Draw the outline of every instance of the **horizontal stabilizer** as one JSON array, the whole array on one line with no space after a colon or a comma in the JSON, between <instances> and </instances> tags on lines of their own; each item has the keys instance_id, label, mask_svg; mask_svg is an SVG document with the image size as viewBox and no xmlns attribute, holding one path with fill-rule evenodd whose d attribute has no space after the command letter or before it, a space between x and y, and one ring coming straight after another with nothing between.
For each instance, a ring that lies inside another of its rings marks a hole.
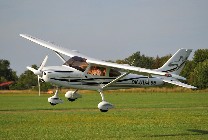
<instances>
[{"instance_id":1,"label":"horizontal stabilizer","mask_svg":"<svg viewBox=\"0 0 208 140\"><path fill-rule=\"evenodd\" d=\"M179 81L177 81L173 80L175 81L171 80L163 79L163 81L171 84L177 85L183 87L192 89L196 89L196 87L183 83Z\"/></svg>"}]
</instances>

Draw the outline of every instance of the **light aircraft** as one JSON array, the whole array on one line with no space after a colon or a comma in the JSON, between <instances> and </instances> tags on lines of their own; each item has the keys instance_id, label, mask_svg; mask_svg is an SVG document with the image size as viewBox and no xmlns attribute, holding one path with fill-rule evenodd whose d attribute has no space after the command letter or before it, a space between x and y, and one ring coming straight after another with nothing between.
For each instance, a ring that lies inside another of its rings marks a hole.
<instances>
[{"instance_id":1,"label":"light aircraft","mask_svg":"<svg viewBox=\"0 0 208 140\"><path fill-rule=\"evenodd\" d=\"M91 58L82 54L77 51L70 50L59 46L53 43L28 35L24 34L20 34L20 36L31 41L40 45L53 51L60 57L63 62L63 66L45 66L48 56L46 56L41 65L37 70L31 67L27 67L27 69L31 70L34 74L38 76L38 80L52 83L58 86L69 87L77 90L71 91L66 92L65 97L70 101L74 101L82 96L78 93L78 89L96 90L101 94L102 101L97 105L101 112L106 112L110 109L114 108L114 105L106 101L104 97L103 91L108 90L118 89L133 88L146 87L163 85L164 82L169 83L187 88L195 89L196 87L180 82L179 80L185 80L187 79L179 75L184 66L187 59L192 51L191 49L186 49L182 48L177 51L163 66L157 69L148 69L137 67L131 65L119 64L108 62L102 61L97 59ZM58 96L58 89L57 89L54 96L48 98L48 102L52 105L55 105L63 102ZM66 61L62 55L70 56L70 59ZM138 75L142 73L147 73L149 76Z\"/></svg>"}]
</instances>

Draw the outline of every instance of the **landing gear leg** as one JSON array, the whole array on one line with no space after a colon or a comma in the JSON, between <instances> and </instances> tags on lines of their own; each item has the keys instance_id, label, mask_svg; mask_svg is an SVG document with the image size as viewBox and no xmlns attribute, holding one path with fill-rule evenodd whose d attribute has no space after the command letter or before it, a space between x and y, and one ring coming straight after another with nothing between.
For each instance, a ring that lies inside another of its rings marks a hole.
<instances>
[{"instance_id":1,"label":"landing gear leg","mask_svg":"<svg viewBox=\"0 0 208 140\"><path fill-rule=\"evenodd\" d=\"M108 102L105 101L104 95L102 90L97 91L100 93L102 100L103 101L98 104L98 108L99 108L101 112L106 112L110 109L115 107L114 106Z\"/></svg>"},{"instance_id":2,"label":"landing gear leg","mask_svg":"<svg viewBox=\"0 0 208 140\"><path fill-rule=\"evenodd\" d=\"M105 100L104 96L103 91L99 91L100 95L101 95L102 101L106 101Z\"/></svg>"}]
</instances>

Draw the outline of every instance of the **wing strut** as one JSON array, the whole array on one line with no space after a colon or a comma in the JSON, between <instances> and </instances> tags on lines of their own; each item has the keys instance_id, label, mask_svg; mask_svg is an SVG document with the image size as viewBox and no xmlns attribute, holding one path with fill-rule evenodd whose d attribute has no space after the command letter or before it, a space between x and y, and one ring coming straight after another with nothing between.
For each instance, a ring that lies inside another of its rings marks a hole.
<instances>
[{"instance_id":1,"label":"wing strut","mask_svg":"<svg viewBox=\"0 0 208 140\"><path fill-rule=\"evenodd\" d=\"M62 55L61 57L61 54L56 51L54 51L65 64L66 61Z\"/></svg>"},{"instance_id":2,"label":"wing strut","mask_svg":"<svg viewBox=\"0 0 208 140\"><path fill-rule=\"evenodd\" d=\"M125 73L124 73L116 78L116 79L113 80L107 84L101 87L102 90L108 87L116 82L130 73L130 71L129 71Z\"/></svg>"},{"instance_id":3,"label":"wing strut","mask_svg":"<svg viewBox=\"0 0 208 140\"><path fill-rule=\"evenodd\" d=\"M115 83L116 82L130 73L131 73L131 71L127 71L129 72L124 73L118 77L107 84L101 87L102 89L102 90L107 87ZM136 59L134 59L131 64L131 66L134 64L135 60Z\"/></svg>"}]
</instances>

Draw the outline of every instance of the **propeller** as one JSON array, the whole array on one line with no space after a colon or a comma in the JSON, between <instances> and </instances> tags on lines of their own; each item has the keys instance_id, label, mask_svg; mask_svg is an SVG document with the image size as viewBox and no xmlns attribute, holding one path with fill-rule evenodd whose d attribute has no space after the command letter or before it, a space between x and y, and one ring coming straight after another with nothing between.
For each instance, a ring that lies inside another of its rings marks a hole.
<instances>
[{"instance_id":1,"label":"propeller","mask_svg":"<svg viewBox=\"0 0 208 140\"><path fill-rule=\"evenodd\" d=\"M28 66L27 69L31 71L36 75L37 75L41 76L42 74L42 70L45 65L48 58L48 56L46 56L39 68L38 70L37 70L33 68Z\"/></svg>"},{"instance_id":2,"label":"propeller","mask_svg":"<svg viewBox=\"0 0 208 140\"><path fill-rule=\"evenodd\" d=\"M27 66L27 69L31 71L36 75L38 76L38 83L39 93L39 97L40 95L40 81L43 71L42 70L44 67L47 61L48 57L49 56L46 56L40 66L37 70L31 67Z\"/></svg>"},{"instance_id":3,"label":"propeller","mask_svg":"<svg viewBox=\"0 0 208 140\"><path fill-rule=\"evenodd\" d=\"M40 97L40 76L38 74L38 83L39 95Z\"/></svg>"}]
</instances>

